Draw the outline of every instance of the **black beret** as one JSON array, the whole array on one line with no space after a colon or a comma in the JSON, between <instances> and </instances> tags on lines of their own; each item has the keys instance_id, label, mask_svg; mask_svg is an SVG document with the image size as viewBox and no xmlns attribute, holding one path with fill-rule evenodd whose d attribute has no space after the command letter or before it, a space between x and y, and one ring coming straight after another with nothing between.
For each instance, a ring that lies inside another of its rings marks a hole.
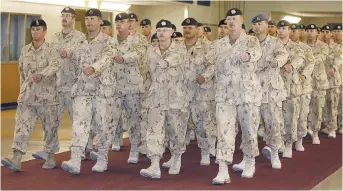
<instances>
[{"instance_id":1,"label":"black beret","mask_svg":"<svg viewBox=\"0 0 343 191\"><path fill-rule=\"evenodd\" d=\"M156 25L156 29L161 28L172 28L172 23L170 21L162 19L162 20L159 21Z\"/></svg>"},{"instance_id":2,"label":"black beret","mask_svg":"<svg viewBox=\"0 0 343 191\"><path fill-rule=\"evenodd\" d=\"M107 20L103 20L103 24L100 26L112 26L112 23L111 22Z\"/></svg>"},{"instance_id":3,"label":"black beret","mask_svg":"<svg viewBox=\"0 0 343 191\"><path fill-rule=\"evenodd\" d=\"M328 25L325 25L321 27L321 32L323 30L327 30L332 31L332 27Z\"/></svg>"},{"instance_id":4,"label":"black beret","mask_svg":"<svg viewBox=\"0 0 343 191\"><path fill-rule=\"evenodd\" d=\"M300 24L299 27L299 29L305 29L307 27L303 24Z\"/></svg>"},{"instance_id":5,"label":"black beret","mask_svg":"<svg viewBox=\"0 0 343 191\"><path fill-rule=\"evenodd\" d=\"M292 24L291 25L291 29L294 30L299 29L299 25L298 25L294 23Z\"/></svg>"},{"instance_id":6,"label":"black beret","mask_svg":"<svg viewBox=\"0 0 343 191\"><path fill-rule=\"evenodd\" d=\"M202 23L198 23L197 26L200 27L204 25Z\"/></svg>"},{"instance_id":7,"label":"black beret","mask_svg":"<svg viewBox=\"0 0 343 191\"><path fill-rule=\"evenodd\" d=\"M176 31L177 29L175 25L173 23L172 25L172 29Z\"/></svg>"},{"instance_id":8,"label":"black beret","mask_svg":"<svg viewBox=\"0 0 343 191\"><path fill-rule=\"evenodd\" d=\"M226 19L222 19L222 21L221 19L218 25L219 28L221 25L226 25L225 20Z\"/></svg>"},{"instance_id":9,"label":"black beret","mask_svg":"<svg viewBox=\"0 0 343 191\"><path fill-rule=\"evenodd\" d=\"M140 26L142 26L151 25L151 21L148 19L144 19L140 22Z\"/></svg>"},{"instance_id":10,"label":"black beret","mask_svg":"<svg viewBox=\"0 0 343 191\"><path fill-rule=\"evenodd\" d=\"M152 41L152 40L157 39L159 39L157 37L157 33L154 33L151 38L151 43Z\"/></svg>"},{"instance_id":11,"label":"black beret","mask_svg":"<svg viewBox=\"0 0 343 191\"><path fill-rule=\"evenodd\" d=\"M76 14L75 10L69 7L65 7L61 12L62 13L70 13L75 15Z\"/></svg>"},{"instance_id":12,"label":"black beret","mask_svg":"<svg viewBox=\"0 0 343 191\"><path fill-rule=\"evenodd\" d=\"M306 26L306 30L315 29L317 29L317 26L314 24L310 24Z\"/></svg>"},{"instance_id":13,"label":"black beret","mask_svg":"<svg viewBox=\"0 0 343 191\"><path fill-rule=\"evenodd\" d=\"M47 26L46 22L42 19L37 19L39 20L35 20L31 22L30 28L35 27L41 26L46 27L47 27Z\"/></svg>"},{"instance_id":14,"label":"black beret","mask_svg":"<svg viewBox=\"0 0 343 191\"><path fill-rule=\"evenodd\" d=\"M198 26L199 23L198 23L196 19L192 18L187 18L180 24L183 26Z\"/></svg>"},{"instance_id":15,"label":"black beret","mask_svg":"<svg viewBox=\"0 0 343 191\"><path fill-rule=\"evenodd\" d=\"M268 22L268 25L272 25L276 26L276 22L271 20Z\"/></svg>"},{"instance_id":16,"label":"black beret","mask_svg":"<svg viewBox=\"0 0 343 191\"><path fill-rule=\"evenodd\" d=\"M285 20L282 20L278 22L277 27L291 26L290 25L290 23L289 22Z\"/></svg>"},{"instance_id":17,"label":"black beret","mask_svg":"<svg viewBox=\"0 0 343 191\"><path fill-rule=\"evenodd\" d=\"M333 30L342 30L342 24L338 25L337 25L333 27Z\"/></svg>"},{"instance_id":18,"label":"black beret","mask_svg":"<svg viewBox=\"0 0 343 191\"><path fill-rule=\"evenodd\" d=\"M94 8L87 10L85 14L85 16L95 16L102 17L102 14L100 10L99 9L95 9Z\"/></svg>"},{"instance_id":19,"label":"black beret","mask_svg":"<svg viewBox=\"0 0 343 191\"><path fill-rule=\"evenodd\" d=\"M172 38L176 38L183 37L182 33L180 32L174 32L172 36Z\"/></svg>"},{"instance_id":20,"label":"black beret","mask_svg":"<svg viewBox=\"0 0 343 191\"><path fill-rule=\"evenodd\" d=\"M211 28L209 27L204 27L204 31L207 32L211 32Z\"/></svg>"},{"instance_id":21,"label":"black beret","mask_svg":"<svg viewBox=\"0 0 343 191\"><path fill-rule=\"evenodd\" d=\"M120 13L116 15L115 20L116 21L120 20L129 19L129 15L126 13Z\"/></svg>"},{"instance_id":22,"label":"black beret","mask_svg":"<svg viewBox=\"0 0 343 191\"><path fill-rule=\"evenodd\" d=\"M136 19L134 20L138 21L138 16L134 13L129 13L129 19Z\"/></svg>"},{"instance_id":23,"label":"black beret","mask_svg":"<svg viewBox=\"0 0 343 191\"><path fill-rule=\"evenodd\" d=\"M227 16L225 17L230 16L242 15L242 11L236 8L233 8L229 10L228 11L226 15Z\"/></svg>"}]
</instances>

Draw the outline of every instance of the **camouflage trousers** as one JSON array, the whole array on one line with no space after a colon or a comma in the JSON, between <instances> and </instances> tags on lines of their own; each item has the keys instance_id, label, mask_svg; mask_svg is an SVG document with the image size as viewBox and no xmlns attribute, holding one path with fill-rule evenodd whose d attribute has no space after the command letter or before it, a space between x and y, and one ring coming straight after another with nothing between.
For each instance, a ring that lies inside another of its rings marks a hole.
<instances>
[{"instance_id":1,"label":"camouflage trousers","mask_svg":"<svg viewBox=\"0 0 343 191\"><path fill-rule=\"evenodd\" d=\"M218 160L224 160L228 162L228 164L232 164L233 155L235 148L235 142L237 130L236 129L236 119L238 119L242 132L242 149L245 156L251 157L255 157L259 155L257 135L258 125L259 127L260 118L259 107L255 105L251 104L244 104L236 106L224 103L216 103L216 118L218 135L217 136L217 150L216 155Z\"/></svg>"},{"instance_id":2,"label":"camouflage trousers","mask_svg":"<svg viewBox=\"0 0 343 191\"><path fill-rule=\"evenodd\" d=\"M44 150L47 153L54 153L59 151L58 136L58 128L59 124L58 115L58 105L50 105L30 106L19 104L16 111L15 121L14 140L12 146L12 148L20 151L26 153L29 142L32 134L34 130L38 119L42 120L42 125L44 133L44 139L45 143Z\"/></svg>"},{"instance_id":3,"label":"camouflage trousers","mask_svg":"<svg viewBox=\"0 0 343 191\"><path fill-rule=\"evenodd\" d=\"M283 101L283 110L284 122L283 126L281 130L283 131L283 141L285 141L287 143L292 143L296 141L297 141L297 126L300 113L300 97L294 97L290 98L286 99L288 100Z\"/></svg>"},{"instance_id":4,"label":"camouflage trousers","mask_svg":"<svg viewBox=\"0 0 343 191\"><path fill-rule=\"evenodd\" d=\"M93 131L98 135L97 148L100 149L108 149L112 139L113 139L114 133L118 125L118 123L121 112L118 112L120 107L120 100L116 97L111 98L107 98L84 96L78 96L73 99L73 131L71 147L79 147L83 151L86 147L92 124Z\"/></svg>"},{"instance_id":5,"label":"camouflage trousers","mask_svg":"<svg viewBox=\"0 0 343 191\"><path fill-rule=\"evenodd\" d=\"M324 125L328 128L329 132L331 131L335 131L338 129L337 124L337 120L338 110L339 98L340 94L339 88L331 88L333 89L328 89L326 92L325 106L323 110L323 121Z\"/></svg>"},{"instance_id":6,"label":"camouflage trousers","mask_svg":"<svg viewBox=\"0 0 343 191\"><path fill-rule=\"evenodd\" d=\"M281 135L281 127L283 126L284 120L284 119L282 111L282 102L278 102L280 103L263 103L260 107L261 118L262 118L264 126L264 134L263 138L267 145L271 147L272 148L279 149L281 145L282 140Z\"/></svg>"},{"instance_id":7,"label":"camouflage trousers","mask_svg":"<svg viewBox=\"0 0 343 191\"><path fill-rule=\"evenodd\" d=\"M148 116L147 139L147 155L150 159L153 156L159 156L161 159L163 154L164 149L164 145L165 131L167 131L169 139L170 139L169 144L170 142L169 148L172 154L183 154L185 151L185 137L186 133L187 125L186 121L188 116L186 112L182 112L181 110L177 109L161 110L158 108L150 108L148 111Z\"/></svg>"},{"instance_id":8,"label":"camouflage trousers","mask_svg":"<svg viewBox=\"0 0 343 191\"><path fill-rule=\"evenodd\" d=\"M322 119L322 114L323 108L325 105L325 101L326 91L324 90L314 90L311 95L310 108L308 119L308 128L310 128L313 132L314 133L318 133L321 127Z\"/></svg>"},{"instance_id":9,"label":"camouflage trousers","mask_svg":"<svg viewBox=\"0 0 343 191\"><path fill-rule=\"evenodd\" d=\"M129 131L129 135L131 146L131 151L134 152L138 151L138 147L141 141L141 127L140 104L140 95L138 94L127 94L125 95L121 95L119 96L120 106L120 111L123 107L124 108L128 117L127 118L128 120L126 124L130 124L128 131ZM120 125L123 125L120 127L124 127L124 125L121 121ZM122 119L122 121L126 121L123 118Z\"/></svg>"},{"instance_id":10,"label":"camouflage trousers","mask_svg":"<svg viewBox=\"0 0 343 191\"><path fill-rule=\"evenodd\" d=\"M125 131L129 130L130 124L129 117L125 109L122 109L120 119L119 117L118 127L116 129L115 135L114 135L112 143L116 142L115 141L115 140L119 140L123 138L122 137L124 132Z\"/></svg>"},{"instance_id":11,"label":"camouflage trousers","mask_svg":"<svg viewBox=\"0 0 343 191\"><path fill-rule=\"evenodd\" d=\"M311 99L311 93L309 93L300 96L300 112L298 121L297 126L297 139L299 140L307 135L307 131L308 125L307 121L309 113L309 107Z\"/></svg>"},{"instance_id":12,"label":"camouflage trousers","mask_svg":"<svg viewBox=\"0 0 343 191\"><path fill-rule=\"evenodd\" d=\"M209 138L214 135L215 135L216 131L215 118L215 102L211 101L206 102L204 101L202 102L198 101L190 104L190 115L189 117L195 126L195 132L197 137L198 147L202 149L203 150L209 151L211 149L210 140Z\"/></svg>"}]
</instances>

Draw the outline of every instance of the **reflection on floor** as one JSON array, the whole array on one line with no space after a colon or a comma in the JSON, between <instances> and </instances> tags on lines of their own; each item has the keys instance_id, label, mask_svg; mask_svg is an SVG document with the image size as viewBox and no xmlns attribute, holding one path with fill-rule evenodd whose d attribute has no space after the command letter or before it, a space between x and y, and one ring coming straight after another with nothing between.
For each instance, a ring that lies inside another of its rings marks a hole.
<instances>
[{"instance_id":1,"label":"reflection on floor","mask_svg":"<svg viewBox=\"0 0 343 191\"><path fill-rule=\"evenodd\" d=\"M3 159L3 157L12 156L12 152L11 145L13 140L13 136L15 120L15 110L9 110L7 111L1 111L1 155ZM35 129L32 135L31 141L30 141L27 154L22 157L24 161L33 159L32 153L42 150L44 145L43 138L43 133L42 128L40 120L37 124ZM71 122L66 111L63 118L59 132L60 148L60 152L64 152L70 149L69 148L72 132L71 126ZM342 168L334 173L325 180L312 189L314 190L342 190ZM127 138L128 134L124 132L124 137Z\"/></svg>"}]
</instances>

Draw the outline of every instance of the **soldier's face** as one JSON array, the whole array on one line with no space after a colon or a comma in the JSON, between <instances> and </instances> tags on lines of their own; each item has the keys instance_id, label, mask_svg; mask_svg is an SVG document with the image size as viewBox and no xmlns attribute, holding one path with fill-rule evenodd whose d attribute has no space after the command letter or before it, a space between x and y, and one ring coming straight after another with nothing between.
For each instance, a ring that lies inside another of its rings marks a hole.
<instances>
[{"instance_id":1,"label":"soldier's face","mask_svg":"<svg viewBox=\"0 0 343 191\"><path fill-rule=\"evenodd\" d=\"M159 42L158 39L153 39L151 44L153 45L151 46L157 46Z\"/></svg>"},{"instance_id":2,"label":"soldier's face","mask_svg":"<svg viewBox=\"0 0 343 191\"><path fill-rule=\"evenodd\" d=\"M296 30L291 30L290 37L291 40L296 42L297 40L298 42L300 33L298 29L294 29Z\"/></svg>"},{"instance_id":3,"label":"soldier's face","mask_svg":"<svg viewBox=\"0 0 343 191\"><path fill-rule=\"evenodd\" d=\"M122 19L124 20L118 20L114 23L116 23L116 29L119 33L120 32L124 31L129 30L129 25L130 25L128 20L126 19Z\"/></svg>"},{"instance_id":4,"label":"soldier's face","mask_svg":"<svg viewBox=\"0 0 343 191\"><path fill-rule=\"evenodd\" d=\"M198 37L201 38L204 36L204 28L205 27L201 26L199 27L198 28Z\"/></svg>"},{"instance_id":5,"label":"soldier's face","mask_svg":"<svg viewBox=\"0 0 343 191\"><path fill-rule=\"evenodd\" d=\"M227 36L229 34L229 30L227 25L220 25L219 30L219 37L221 38Z\"/></svg>"},{"instance_id":6,"label":"soldier's face","mask_svg":"<svg viewBox=\"0 0 343 191\"><path fill-rule=\"evenodd\" d=\"M44 39L45 37L46 31L48 31L41 26L36 26L38 27L33 26L31 29L31 33L33 41L39 41Z\"/></svg>"},{"instance_id":7,"label":"soldier's face","mask_svg":"<svg viewBox=\"0 0 343 191\"><path fill-rule=\"evenodd\" d=\"M300 37L306 37L307 35L306 31L304 30L306 29L300 29Z\"/></svg>"},{"instance_id":8,"label":"soldier's face","mask_svg":"<svg viewBox=\"0 0 343 191\"><path fill-rule=\"evenodd\" d=\"M243 17L239 15L235 15L237 16L227 16L226 18L226 22L230 31L236 30L238 29L242 29L243 19Z\"/></svg>"},{"instance_id":9,"label":"soldier's face","mask_svg":"<svg viewBox=\"0 0 343 191\"><path fill-rule=\"evenodd\" d=\"M209 41L211 38L211 32L205 32L204 35Z\"/></svg>"},{"instance_id":10,"label":"soldier's face","mask_svg":"<svg viewBox=\"0 0 343 191\"><path fill-rule=\"evenodd\" d=\"M253 23L253 32L256 34L262 34L266 33L268 27L268 23L265 21L260 21L262 22Z\"/></svg>"},{"instance_id":11,"label":"soldier's face","mask_svg":"<svg viewBox=\"0 0 343 191\"><path fill-rule=\"evenodd\" d=\"M318 38L321 38L326 41L330 40L332 38L332 34L331 31L327 30L323 30L321 33L320 37Z\"/></svg>"},{"instance_id":12,"label":"soldier's face","mask_svg":"<svg viewBox=\"0 0 343 191\"><path fill-rule=\"evenodd\" d=\"M310 40L315 40L317 37L317 33L318 35L317 29L310 29L306 31L307 33L307 38Z\"/></svg>"},{"instance_id":13,"label":"soldier's face","mask_svg":"<svg viewBox=\"0 0 343 191\"><path fill-rule=\"evenodd\" d=\"M291 31L290 27L288 26L284 26L282 27L278 27L277 32L279 36L281 39L286 38L288 38Z\"/></svg>"},{"instance_id":14,"label":"soldier's face","mask_svg":"<svg viewBox=\"0 0 343 191\"><path fill-rule=\"evenodd\" d=\"M136 29L136 27L137 21L134 19L129 19L129 30L132 31Z\"/></svg>"},{"instance_id":15,"label":"soldier's face","mask_svg":"<svg viewBox=\"0 0 343 191\"><path fill-rule=\"evenodd\" d=\"M183 26L183 36L187 39L193 38L197 36L198 32L198 27L194 26Z\"/></svg>"},{"instance_id":16,"label":"soldier's face","mask_svg":"<svg viewBox=\"0 0 343 191\"><path fill-rule=\"evenodd\" d=\"M141 26L141 30L142 34L146 36L147 35L151 34L151 26L149 25L144 25L146 26Z\"/></svg>"},{"instance_id":17,"label":"soldier's face","mask_svg":"<svg viewBox=\"0 0 343 191\"><path fill-rule=\"evenodd\" d=\"M62 26L68 26L73 25L73 24L75 20L75 15L74 15L70 13L62 13L61 16L61 20Z\"/></svg>"},{"instance_id":18,"label":"soldier's face","mask_svg":"<svg viewBox=\"0 0 343 191\"><path fill-rule=\"evenodd\" d=\"M341 43L342 39L342 30L334 30L333 33L333 38L335 39L336 43Z\"/></svg>"},{"instance_id":19,"label":"soldier's face","mask_svg":"<svg viewBox=\"0 0 343 191\"><path fill-rule=\"evenodd\" d=\"M181 37L176 37L178 38L174 38L173 41L178 44L181 44L183 42L183 38Z\"/></svg>"},{"instance_id":20,"label":"soldier's face","mask_svg":"<svg viewBox=\"0 0 343 191\"><path fill-rule=\"evenodd\" d=\"M268 32L270 35L274 35L276 33L277 29L278 28L274 25L268 25Z\"/></svg>"},{"instance_id":21,"label":"soldier's face","mask_svg":"<svg viewBox=\"0 0 343 191\"><path fill-rule=\"evenodd\" d=\"M159 41L166 41L171 39L172 33L172 29L170 28L157 28L156 30L157 36Z\"/></svg>"},{"instance_id":22,"label":"soldier's face","mask_svg":"<svg viewBox=\"0 0 343 191\"><path fill-rule=\"evenodd\" d=\"M102 26L101 28L101 32L102 32L110 36L112 36L112 27L108 26Z\"/></svg>"},{"instance_id":23,"label":"soldier's face","mask_svg":"<svg viewBox=\"0 0 343 191\"><path fill-rule=\"evenodd\" d=\"M101 22L102 22L100 17L94 16L86 16L85 18L85 22L87 30L88 31L95 31L99 29L100 27Z\"/></svg>"}]
</instances>

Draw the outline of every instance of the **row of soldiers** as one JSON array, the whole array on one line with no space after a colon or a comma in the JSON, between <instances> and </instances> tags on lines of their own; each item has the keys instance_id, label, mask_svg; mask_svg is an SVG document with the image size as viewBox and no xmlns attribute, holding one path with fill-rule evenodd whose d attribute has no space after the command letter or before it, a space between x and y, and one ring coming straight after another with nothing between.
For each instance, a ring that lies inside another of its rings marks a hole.
<instances>
[{"instance_id":1,"label":"row of soldiers","mask_svg":"<svg viewBox=\"0 0 343 191\"><path fill-rule=\"evenodd\" d=\"M96 163L91 170L95 172L104 172L108 166L108 153L111 143L113 150L120 150L120 141L123 131L128 130L131 144L130 154L127 163L139 163L139 152L146 154L151 161L151 167L139 171L142 176L153 178L161 178L160 161L167 147L172 155L169 161L162 164L170 174L179 174L181 167L181 156L185 151L191 132L195 129L198 145L201 149L200 165L210 165L210 155L215 156L219 168L217 176L213 179L212 184L222 184L231 182L227 166L232 163L238 126L242 132L241 148L244 155L241 163L233 165L233 169L242 173L243 178L252 178L255 172L255 159L259 154L257 133L261 120L263 124L263 138L268 146L263 149L263 154L270 158L272 169L281 169L280 152L284 158L292 158L292 147L294 143L296 151L305 151L301 141L309 129L314 144L320 144L318 134L322 121L322 110L325 109L324 122L329 131L329 137L335 138L337 127L337 111L341 80L341 47L333 41L341 44L341 24L333 28L327 25L322 27L323 41L319 41L317 28L313 23L305 27L306 33L302 32L300 26L283 21L276 23L277 38L267 33L269 27L268 18L260 14L252 18L254 36L246 34L243 28L243 14L239 9L233 8L228 11L225 18L219 22L219 38L212 43L201 35L201 27L195 18L187 18L182 22L183 34L177 32L170 21L162 19L156 25L156 34L151 36L151 22L147 19L140 22L143 34L135 32L135 26L139 18L134 14L119 13L115 19L117 36L111 37L105 33L109 31L99 9L88 9L85 15L86 35L74 29L75 11L68 6L61 11L62 31L55 34L51 43L44 41L47 25L42 19L31 22L32 43L23 47L19 61L20 85L13 149L14 157L1 160L3 165L15 171L21 171L21 156L26 153L28 144L37 120L41 119L43 123L46 156L41 158L45 160L42 168L51 169L56 167L54 155L59 150L58 131L65 106L72 121L71 159L62 163L62 168L71 174L79 174L82 160L89 154ZM96 144L97 151L93 150L94 137L97 137ZM301 41L301 34L305 34L306 38ZM332 29L336 36L331 39Z\"/></svg>"}]
</instances>

